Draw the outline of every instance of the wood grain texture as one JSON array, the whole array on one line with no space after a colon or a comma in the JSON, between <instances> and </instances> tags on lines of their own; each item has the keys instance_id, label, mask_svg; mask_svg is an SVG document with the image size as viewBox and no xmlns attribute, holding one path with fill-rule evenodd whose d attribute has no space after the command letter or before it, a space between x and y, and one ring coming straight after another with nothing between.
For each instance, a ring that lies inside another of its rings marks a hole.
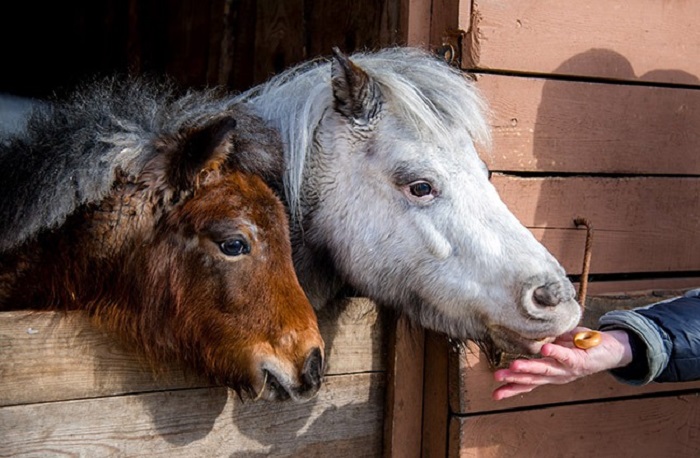
<instances>
[{"instance_id":1,"label":"wood grain texture","mask_svg":"<svg viewBox=\"0 0 700 458\"><path fill-rule=\"evenodd\" d=\"M425 358L422 435L421 458L444 457L447 450L447 435L449 423L449 345L444 335L433 332L427 332Z\"/></svg>"},{"instance_id":2,"label":"wood grain texture","mask_svg":"<svg viewBox=\"0 0 700 458\"><path fill-rule=\"evenodd\" d=\"M282 2L254 2L255 14L255 33L254 50L252 62L254 70L254 77L253 82L257 84L264 81L287 67L308 58L303 49L305 45L304 12L304 0L290 0Z\"/></svg>"},{"instance_id":3,"label":"wood grain texture","mask_svg":"<svg viewBox=\"0 0 700 458\"><path fill-rule=\"evenodd\" d=\"M700 155L698 151L700 138L700 91L687 89L605 84L494 75L479 75L477 84L492 109L493 148L481 155L491 170L498 171L673 175L700 175Z\"/></svg>"},{"instance_id":4,"label":"wood grain texture","mask_svg":"<svg viewBox=\"0 0 700 458\"><path fill-rule=\"evenodd\" d=\"M460 29L460 25L468 21L471 13L471 2L462 0L432 0L432 6L430 28L430 43L433 48L440 46L445 41L445 37L461 35L464 31Z\"/></svg>"},{"instance_id":5,"label":"wood grain texture","mask_svg":"<svg viewBox=\"0 0 700 458\"><path fill-rule=\"evenodd\" d=\"M545 0L532 3L518 0L481 0L473 2L471 24L462 24L462 30L471 30L464 44L463 53L472 58L463 60L464 68L571 75L628 80L697 85L700 74L700 61L695 57L700 45L700 32L694 19L700 16L700 3L688 1L628 0L592 0L583 2L575 0Z\"/></svg>"},{"instance_id":6,"label":"wood grain texture","mask_svg":"<svg viewBox=\"0 0 700 458\"><path fill-rule=\"evenodd\" d=\"M490 415L463 417L453 417L451 424L453 441L448 456L453 457L503 458L510 457L583 457L612 458L637 456L644 457L691 457L700 455L700 441L697 436L700 425L700 397L697 393L674 396L660 396L655 398L596 403L581 405L570 405Z\"/></svg>"},{"instance_id":7,"label":"wood grain texture","mask_svg":"<svg viewBox=\"0 0 700 458\"><path fill-rule=\"evenodd\" d=\"M119 395L130 393L209 386L204 380L185 372L176 365L152 368L141 362L135 354L117 343L113 338L98 331L81 314L71 313L66 317L59 314L46 312L1 312L0 317L0 406ZM344 374L385 370L384 325L375 305L366 299L351 300L337 315L328 311L320 317L319 326L327 347L327 375Z\"/></svg>"},{"instance_id":8,"label":"wood grain texture","mask_svg":"<svg viewBox=\"0 0 700 458\"><path fill-rule=\"evenodd\" d=\"M580 274L585 243L585 230L576 229L572 221L578 217L588 218L594 229L593 249L591 273L700 271L700 261L695 255L700 249L700 211L700 178L650 177L620 178L588 177L548 177L526 178L496 173L492 177L492 181L506 204L520 221L558 258L569 274Z\"/></svg>"},{"instance_id":9,"label":"wood grain texture","mask_svg":"<svg viewBox=\"0 0 700 458\"><path fill-rule=\"evenodd\" d=\"M230 456L235 457L279 457L283 456L334 457L381 456L381 432L384 374L358 374L329 377L316 398L304 404L251 402L242 404L233 393L222 388L208 388L158 392L145 394L5 407L0 410L0 456L54 456L63 454L75 456L190 457Z\"/></svg>"},{"instance_id":10,"label":"wood grain texture","mask_svg":"<svg viewBox=\"0 0 700 458\"><path fill-rule=\"evenodd\" d=\"M623 294L640 291L667 290L691 289L700 288L700 277L680 277L678 278L653 278L637 280L603 281L593 281L589 283L588 291L589 295L608 294ZM575 288L578 290L578 283L574 283Z\"/></svg>"},{"instance_id":11,"label":"wood grain texture","mask_svg":"<svg viewBox=\"0 0 700 458\"><path fill-rule=\"evenodd\" d=\"M384 436L383 454L384 458L395 457L403 457L408 458L420 456L424 381L424 363L425 331L421 328L412 325L406 317L398 317L389 335L389 353L388 358L384 424L383 428Z\"/></svg>"},{"instance_id":12,"label":"wood grain texture","mask_svg":"<svg viewBox=\"0 0 700 458\"><path fill-rule=\"evenodd\" d=\"M427 47L430 41L430 33L431 11L433 0L399 0L399 7L401 11L404 44L419 47Z\"/></svg>"}]
</instances>

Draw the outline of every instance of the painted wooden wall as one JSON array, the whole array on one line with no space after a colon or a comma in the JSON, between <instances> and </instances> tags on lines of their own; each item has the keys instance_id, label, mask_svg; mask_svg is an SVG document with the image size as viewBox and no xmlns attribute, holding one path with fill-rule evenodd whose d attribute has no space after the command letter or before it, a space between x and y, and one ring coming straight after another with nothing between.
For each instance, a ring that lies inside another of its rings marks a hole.
<instances>
[{"instance_id":1,"label":"painted wooden wall","mask_svg":"<svg viewBox=\"0 0 700 458\"><path fill-rule=\"evenodd\" d=\"M512 210L562 262L569 274L581 273L584 233L571 224L575 217L587 217L595 230L592 262L593 290L598 292L695 285L700 284L700 260L692 255L700 249L700 114L700 64L695 56L700 48L700 35L691 18L700 17L700 6L695 2L650 0L552 1L484 1L455 3L456 8L470 12L462 17L462 67L478 75L478 83L493 109L494 150L483 155L494 174L493 181ZM635 280L626 287L619 280Z\"/></svg>"},{"instance_id":2,"label":"painted wooden wall","mask_svg":"<svg viewBox=\"0 0 700 458\"><path fill-rule=\"evenodd\" d=\"M700 284L700 191L700 60L700 31L694 24L700 13L698 2L650 0L548 0L533 2L517 0L443 0L431 32L431 46L451 45L459 66L475 75L479 87L492 106L493 150L480 152L493 173L492 180L512 211L560 260L574 279L581 273L585 232L574 227L573 218L586 217L594 227L590 286L584 323L595 328L598 316L608 310L649 304ZM491 401L492 369L474 345L457 352L443 337L428 333L425 343L421 452L412 456L488 457L553 456L697 456L700 452L700 383L654 384L640 389L623 385L604 373L565 386L540 388L531 394L499 402Z\"/></svg>"}]
</instances>

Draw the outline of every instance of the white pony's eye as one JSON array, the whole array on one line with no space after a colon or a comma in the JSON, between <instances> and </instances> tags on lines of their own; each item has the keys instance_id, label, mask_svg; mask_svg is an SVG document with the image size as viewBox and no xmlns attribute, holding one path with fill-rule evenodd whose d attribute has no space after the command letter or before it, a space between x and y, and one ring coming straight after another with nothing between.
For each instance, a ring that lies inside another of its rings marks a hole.
<instances>
[{"instance_id":1,"label":"white pony's eye","mask_svg":"<svg viewBox=\"0 0 700 458\"><path fill-rule=\"evenodd\" d=\"M422 181L409 185L409 188L412 195L418 197L423 197L432 194L432 187L429 183Z\"/></svg>"},{"instance_id":2,"label":"white pony's eye","mask_svg":"<svg viewBox=\"0 0 700 458\"><path fill-rule=\"evenodd\" d=\"M404 192L409 199L415 202L425 203L434 199L437 194L435 189L430 182L423 180L419 180L409 184L404 187Z\"/></svg>"}]
</instances>

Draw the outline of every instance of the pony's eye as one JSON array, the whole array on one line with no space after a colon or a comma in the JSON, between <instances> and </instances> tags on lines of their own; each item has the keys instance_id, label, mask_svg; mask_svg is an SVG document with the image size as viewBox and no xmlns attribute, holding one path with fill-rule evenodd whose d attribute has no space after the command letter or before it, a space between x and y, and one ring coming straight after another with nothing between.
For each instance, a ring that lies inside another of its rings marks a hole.
<instances>
[{"instance_id":1,"label":"pony's eye","mask_svg":"<svg viewBox=\"0 0 700 458\"><path fill-rule=\"evenodd\" d=\"M409 186L410 192L413 196L419 197L423 197L432 194L432 186L427 182L423 181L419 181L414 183Z\"/></svg>"},{"instance_id":2,"label":"pony's eye","mask_svg":"<svg viewBox=\"0 0 700 458\"><path fill-rule=\"evenodd\" d=\"M237 256L250 253L250 246L247 241L242 238L233 238L220 242L219 246L222 253L228 256Z\"/></svg>"}]
</instances>

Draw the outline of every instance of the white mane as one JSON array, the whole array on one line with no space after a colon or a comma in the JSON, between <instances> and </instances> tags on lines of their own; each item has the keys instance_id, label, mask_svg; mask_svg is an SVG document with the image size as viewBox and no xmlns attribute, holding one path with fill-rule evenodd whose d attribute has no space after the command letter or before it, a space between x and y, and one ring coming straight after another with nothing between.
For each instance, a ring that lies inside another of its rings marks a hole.
<instances>
[{"instance_id":1,"label":"white mane","mask_svg":"<svg viewBox=\"0 0 700 458\"><path fill-rule=\"evenodd\" d=\"M372 77L379 85L385 102L393 107L394 115L404 119L426 138L445 138L454 129L467 129L475 143L486 146L490 144L489 127L486 120L486 107L476 88L460 71L449 66L435 56L419 49L395 47L382 50L375 53L357 53L350 56L351 60ZM326 110L333 107L333 98L331 86L330 60L315 60L294 67L278 75L267 82L240 95L237 99L253 103L255 111L280 131L285 147L286 172L284 176L284 188L292 219L298 223L300 216L300 195L305 161L312 144L314 132Z\"/></svg>"}]
</instances>

